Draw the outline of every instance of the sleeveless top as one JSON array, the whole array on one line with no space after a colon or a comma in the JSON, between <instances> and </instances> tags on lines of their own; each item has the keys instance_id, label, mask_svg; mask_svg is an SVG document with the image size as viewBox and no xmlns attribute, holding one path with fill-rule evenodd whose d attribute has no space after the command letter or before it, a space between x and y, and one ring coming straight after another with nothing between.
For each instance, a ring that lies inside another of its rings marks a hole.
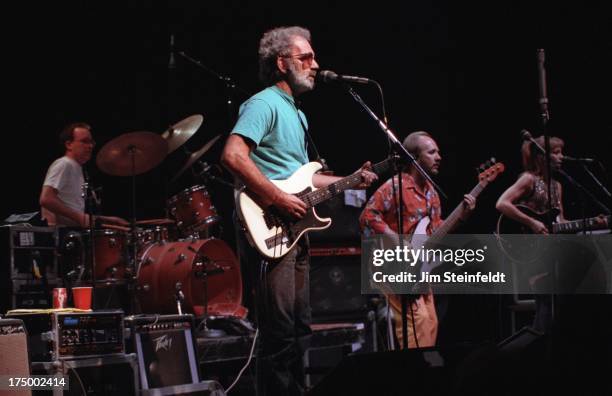
<instances>
[{"instance_id":1,"label":"sleeveless top","mask_svg":"<svg viewBox=\"0 0 612 396\"><path fill-rule=\"evenodd\" d=\"M535 179L531 194L521 200L521 203L527 206L537 212L545 212L548 208L548 185L542 176L534 176ZM561 206L560 198L559 183L554 180L552 182L552 207L560 210Z\"/></svg>"}]
</instances>

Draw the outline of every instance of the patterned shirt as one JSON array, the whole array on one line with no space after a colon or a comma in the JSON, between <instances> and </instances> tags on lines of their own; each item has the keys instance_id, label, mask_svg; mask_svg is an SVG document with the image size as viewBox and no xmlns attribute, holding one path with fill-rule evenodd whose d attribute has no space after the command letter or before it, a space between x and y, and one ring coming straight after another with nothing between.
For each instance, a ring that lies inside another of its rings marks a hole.
<instances>
[{"instance_id":1,"label":"patterned shirt","mask_svg":"<svg viewBox=\"0 0 612 396\"><path fill-rule=\"evenodd\" d=\"M428 233L434 232L443 222L441 218L441 209L439 196L431 184L427 181L424 192L417 188L414 179L408 173L402 173L403 190L401 195L403 202L403 234L409 234L413 233L417 225L422 218L429 216L431 222L429 226ZM369 200L360 217L360 225L365 237L377 234L382 234L390 229L396 233L398 229L398 223L396 210L397 200L394 198L392 180L395 185L395 192L399 189L397 175L382 184Z\"/></svg>"}]
</instances>

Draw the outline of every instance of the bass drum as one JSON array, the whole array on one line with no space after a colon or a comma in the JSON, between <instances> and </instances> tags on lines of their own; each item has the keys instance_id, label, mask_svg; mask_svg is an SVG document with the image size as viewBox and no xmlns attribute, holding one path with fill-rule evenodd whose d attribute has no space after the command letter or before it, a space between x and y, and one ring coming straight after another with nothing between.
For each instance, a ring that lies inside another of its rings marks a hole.
<instances>
[{"instance_id":1,"label":"bass drum","mask_svg":"<svg viewBox=\"0 0 612 396\"><path fill-rule=\"evenodd\" d=\"M238 261L234 253L224 241L212 238L203 240L191 239L161 244L152 244L147 247L142 254L137 275L137 293L142 313L177 313L176 293L179 288L185 296L182 306L185 313L203 312L206 288L208 306L219 304L240 304L242 300L242 279Z\"/></svg>"}]
</instances>

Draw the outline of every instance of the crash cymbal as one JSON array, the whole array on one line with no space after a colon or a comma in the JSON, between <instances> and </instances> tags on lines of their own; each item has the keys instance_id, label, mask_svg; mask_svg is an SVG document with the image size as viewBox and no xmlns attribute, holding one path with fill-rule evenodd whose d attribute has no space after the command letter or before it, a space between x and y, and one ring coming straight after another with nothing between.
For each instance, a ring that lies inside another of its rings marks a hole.
<instances>
[{"instance_id":1,"label":"crash cymbal","mask_svg":"<svg viewBox=\"0 0 612 396\"><path fill-rule=\"evenodd\" d=\"M96 159L97 166L106 173L116 176L125 176L138 175L148 171L161 163L168 153L168 142L156 133L143 131L122 134L105 144L99 152ZM134 167L131 159L134 158Z\"/></svg>"},{"instance_id":2,"label":"crash cymbal","mask_svg":"<svg viewBox=\"0 0 612 396\"><path fill-rule=\"evenodd\" d=\"M198 114L188 117L171 126L168 130L163 133L162 136L168 143L168 154L174 151L186 142L190 137L194 135L201 125L203 121L203 116Z\"/></svg>"},{"instance_id":3,"label":"crash cymbal","mask_svg":"<svg viewBox=\"0 0 612 396\"><path fill-rule=\"evenodd\" d=\"M187 161L184 165L179 171L173 178L170 182L174 182L184 171L190 167L205 153L212 147L221 136L222 135L217 135L208 142L200 149L190 155Z\"/></svg>"}]
</instances>

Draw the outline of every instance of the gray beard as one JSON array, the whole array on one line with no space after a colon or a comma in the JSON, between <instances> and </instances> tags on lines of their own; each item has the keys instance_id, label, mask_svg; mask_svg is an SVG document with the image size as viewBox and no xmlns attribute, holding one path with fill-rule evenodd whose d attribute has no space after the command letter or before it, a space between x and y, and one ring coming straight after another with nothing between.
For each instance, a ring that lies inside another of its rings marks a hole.
<instances>
[{"instance_id":1,"label":"gray beard","mask_svg":"<svg viewBox=\"0 0 612 396\"><path fill-rule=\"evenodd\" d=\"M309 79L307 74L301 76L297 70L296 70L294 65L289 65L288 70L288 82L294 94L297 95L314 89L315 84L314 81Z\"/></svg>"}]
</instances>

